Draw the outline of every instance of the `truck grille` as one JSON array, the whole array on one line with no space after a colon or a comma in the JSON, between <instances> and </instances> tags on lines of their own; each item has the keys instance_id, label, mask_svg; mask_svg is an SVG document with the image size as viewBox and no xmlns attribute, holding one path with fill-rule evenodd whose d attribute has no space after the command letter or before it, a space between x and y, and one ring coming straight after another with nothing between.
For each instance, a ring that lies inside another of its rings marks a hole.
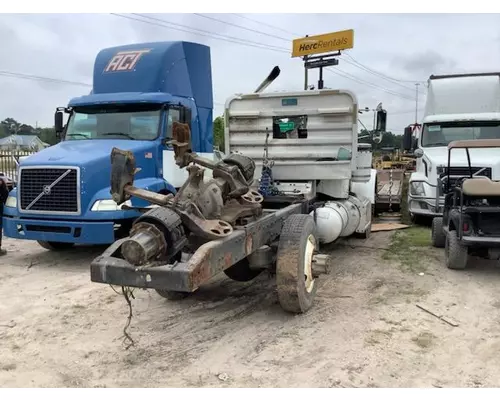
<instances>
[{"instance_id":1,"label":"truck grille","mask_svg":"<svg viewBox=\"0 0 500 400\"><path fill-rule=\"evenodd\" d=\"M469 176L470 174L469 168L465 166L466 167L450 167L450 175L453 176L460 177ZM483 171L477 175L481 176L486 176L491 179L492 170L488 167L471 167L472 172L473 174L483 169ZM447 173L447 167L445 167L444 170L444 175L448 174Z\"/></svg>"},{"instance_id":2,"label":"truck grille","mask_svg":"<svg viewBox=\"0 0 500 400\"><path fill-rule=\"evenodd\" d=\"M468 167L459 166L461 167L450 167L450 186L454 186L457 180L461 178L470 176L470 172ZM481 170L483 170L477 176L485 176L491 179L492 175L492 169L489 167L471 167L472 175ZM446 177L448 168L444 166L443 173L439 175L442 177Z\"/></svg>"},{"instance_id":3,"label":"truck grille","mask_svg":"<svg viewBox=\"0 0 500 400\"><path fill-rule=\"evenodd\" d=\"M19 188L20 209L27 212L34 212L65 213L76 214L80 212L79 205L80 192L78 183L79 177L78 169L74 168L58 167L60 168L20 168Z\"/></svg>"}]
</instances>

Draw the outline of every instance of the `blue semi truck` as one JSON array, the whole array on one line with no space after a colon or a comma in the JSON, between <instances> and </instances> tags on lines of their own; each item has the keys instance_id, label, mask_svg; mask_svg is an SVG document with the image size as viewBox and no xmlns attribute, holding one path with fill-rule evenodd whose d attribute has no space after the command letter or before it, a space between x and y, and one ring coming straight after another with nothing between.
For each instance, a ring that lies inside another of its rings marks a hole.
<instances>
[{"instance_id":1,"label":"blue semi truck","mask_svg":"<svg viewBox=\"0 0 500 400\"><path fill-rule=\"evenodd\" d=\"M57 108L55 115L56 132L61 136L61 142L20 161L17 187L12 190L4 208L3 227L5 236L18 239L35 240L44 248L54 250L69 248L75 244L110 244L119 237L127 235L132 223L149 203L134 197L125 204L117 205L110 197L110 156L113 146L134 152L138 168L134 182L137 187L164 194L173 193L184 183L187 173L176 166L173 153L167 142L171 136L172 122L177 121L190 124L193 151L206 157L215 157L213 150L213 101L210 47L195 43L181 41L134 44L104 49L96 57L93 74L93 87L90 94L72 99L66 107ZM65 113L68 118L63 124Z\"/></svg>"}]
</instances>

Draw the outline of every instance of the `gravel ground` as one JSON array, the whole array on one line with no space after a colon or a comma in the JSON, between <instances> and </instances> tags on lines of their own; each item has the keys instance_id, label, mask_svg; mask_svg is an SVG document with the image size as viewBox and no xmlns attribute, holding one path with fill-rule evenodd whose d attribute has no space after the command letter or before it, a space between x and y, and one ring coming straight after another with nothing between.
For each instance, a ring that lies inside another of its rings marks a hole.
<instances>
[{"instance_id":1,"label":"gravel ground","mask_svg":"<svg viewBox=\"0 0 500 400\"><path fill-rule=\"evenodd\" d=\"M231 281L222 275L190 297L179 302L171 302L150 291L136 290L130 332L136 344L127 350L122 338L128 312L124 298L105 285L90 282L89 263L104 248L78 248L62 253L49 252L30 242L3 239L9 254L1 259L0 304L0 387L380 387L465 387L500 386L500 325L500 271L494 262L478 261L473 269L452 272L444 267L443 250L429 248L429 230L421 228L398 232L376 232L367 240L350 240L327 248L332 256L332 269L329 275L322 275L315 305L306 315L295 316L284 313L278 303L273 279L265 274L246 284ZM458 324L455 328L418 308L417 304Z\"/></svg>"}]
</instances>

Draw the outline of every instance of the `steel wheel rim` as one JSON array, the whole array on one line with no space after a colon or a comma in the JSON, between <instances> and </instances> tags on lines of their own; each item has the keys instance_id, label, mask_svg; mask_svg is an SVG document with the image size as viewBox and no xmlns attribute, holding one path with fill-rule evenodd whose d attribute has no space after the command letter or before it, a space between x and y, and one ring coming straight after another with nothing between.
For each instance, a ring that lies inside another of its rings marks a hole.
<instances>
[{"instance_id":1,"label":"steel wheel rim","mask_svg":"<svg viewBox=\"0 0 500 400\"><path fill-rule=\"evenodd\" d=\"M306 292L310 293L313 289L315 282L312 271L313 255L315 248L316 241L313 235L309 235L307 239L306 244L304 260L304 281Z\"/></svg>"}]
</instances>

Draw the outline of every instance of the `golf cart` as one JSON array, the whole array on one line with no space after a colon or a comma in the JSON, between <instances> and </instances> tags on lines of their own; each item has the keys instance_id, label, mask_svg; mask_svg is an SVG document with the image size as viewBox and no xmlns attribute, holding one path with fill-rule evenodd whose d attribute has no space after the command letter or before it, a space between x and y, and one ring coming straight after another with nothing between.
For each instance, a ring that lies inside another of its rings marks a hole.
<instances>
[{"instance_id":1,"label":"golf cart","mask_svg":"<svg viewBox=\"0 0 500 400\"><path fill-rule=\"evenodd\" d=\"M438 196L440 191L445 197L443 216L434 218L432 224L432 243L434 247L445 247L445 254L446 266L451 269L463 269L467 266L469 255L473 255L491 259L500 259L500 182L491 180L491 173L485 174L490 176L479 175L486 168L473 172L471 165L470 149L500 148L500 139L481 139L479 140L462 140L449 143L448 148L448 165L438 181ZM457 149L464 149L467 159L468 167L464 167L463 176L450 175L450 167L451 151Z\"/></svg>"}]
</instances>

